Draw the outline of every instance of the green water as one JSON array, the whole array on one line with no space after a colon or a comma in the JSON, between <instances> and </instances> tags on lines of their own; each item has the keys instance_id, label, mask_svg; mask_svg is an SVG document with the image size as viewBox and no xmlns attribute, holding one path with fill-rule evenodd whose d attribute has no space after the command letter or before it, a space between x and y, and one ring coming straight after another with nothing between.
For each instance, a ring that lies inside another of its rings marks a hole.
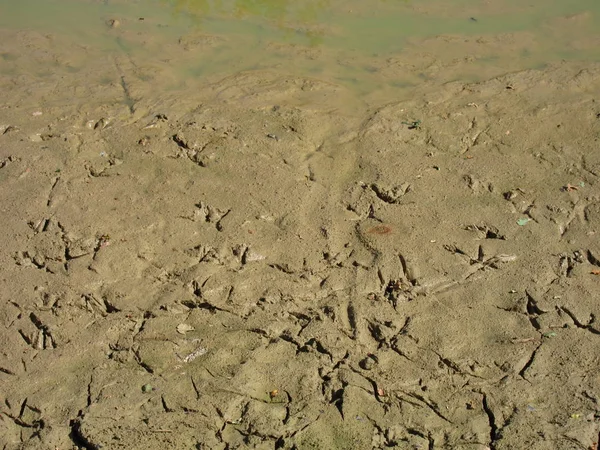
<instances>
[{"instance_id":1,"label":"green water","mask_svg":"<svg viewBox=\"0 0 600 450\"><path fill-rule=\"evenodd\" d=\"M368 2L353 0L214 0L0 0L0 29L34 30L74 42L95 58L100 54L125 54L139 65L153 68L148 72L170 74L161 80L172 88L204 77L227 76L243 70L273 69L299 76L311 76L342 84L360 92L413 85L423 79L445 81L456 79L472 80L501 72L541 66L563 59L600 60L600 0L494 0L372 0ZM0 69L7 73L11 58L16 57L3 45ZM87 63L84 56L68 63L70 70L75 72ZM120 25L112 29L106 22L116 18Z\"/></svg>"}]
</instances>

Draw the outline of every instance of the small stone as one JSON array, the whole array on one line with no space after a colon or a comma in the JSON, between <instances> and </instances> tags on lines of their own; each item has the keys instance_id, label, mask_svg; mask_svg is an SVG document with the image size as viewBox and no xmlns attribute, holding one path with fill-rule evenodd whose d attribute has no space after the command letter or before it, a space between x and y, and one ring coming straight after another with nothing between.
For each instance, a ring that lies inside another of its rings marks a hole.
<instances>
[{"instance_id":1,"label":"small stone","mask_svg":"<svg viewBox=\"0 0 600 450\"><path fill-rule=\"evenodd\" d=\"M244 261L244 263L250 262L261 261L266 259L266 256L263 255L252 250L248 250L245 254Z\"/></svg>"},{"instance_id":2,"label":"small stone","mask_svg":"<svg viewBox=\"0 0 600 450\"><path fill-rule=\"evenodd\" d=\"M194 330L195 328L189 324L181 323L176 327L176 331L180 334L184 335L189 332Z\"/></svg>"}]
</instances>

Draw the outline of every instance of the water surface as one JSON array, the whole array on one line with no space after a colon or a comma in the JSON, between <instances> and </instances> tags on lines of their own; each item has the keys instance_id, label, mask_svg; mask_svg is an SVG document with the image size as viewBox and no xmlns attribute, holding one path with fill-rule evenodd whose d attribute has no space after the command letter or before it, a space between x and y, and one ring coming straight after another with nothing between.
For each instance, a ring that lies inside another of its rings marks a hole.
<instances>
[{"instance_id":1,"label":"water surface","mask_svg":"<svg viewBox=\"0 0 600 450\"><path fill-rule=\"evenodd\" d=\"M564 59L600 60L600 3L596 0L571 0L567 2L549 2L545 0L411 0L305 0L301 2L286 0L21 0L0 0L0 30L31 30L54 37L57 46L68 41L82 52L50 63L38 57L29 65L39 73L61 70L73 73L106 56L127 57L135 67L143 68L140 77L162 89L177 89L199 80L213 80L246 70L267 69L300 76L309 76L341 84L362 95L408 88L423 81L476 80L515 70L538 67ZM27 55L5 42L0 51L0 73L14 75L14 60ZM108 70L103 78L111 79Z\"/></svg>"}]
</instances>

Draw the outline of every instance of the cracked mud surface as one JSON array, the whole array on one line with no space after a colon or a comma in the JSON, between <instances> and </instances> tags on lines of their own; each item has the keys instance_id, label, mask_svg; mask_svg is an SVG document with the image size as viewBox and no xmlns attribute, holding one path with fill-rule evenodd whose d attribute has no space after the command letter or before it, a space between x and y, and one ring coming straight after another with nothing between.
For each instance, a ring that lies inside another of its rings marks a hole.
<instances>
[{"instance_id":1,"label":"cracked mud surface","mask_svg":"<svg viewBox=\"0 0 600 450\"><path fill-rule=\"evenodd\" d=\"M388 449L591 449L597 446L600 424L600 243L600 67L566 64L539 71L522 72L476 84L454 83L379 107L347 110L302 105L303 94L337 97L340 88L312 80L281 80L261 72L229 78L186 99L143 99L135 85L114 86L128 93L129 105L74 109L56 106L41 116L6 102L0 106L0 172L2 204L0 338L0 449Z\"/></svg>"}]
</instances>

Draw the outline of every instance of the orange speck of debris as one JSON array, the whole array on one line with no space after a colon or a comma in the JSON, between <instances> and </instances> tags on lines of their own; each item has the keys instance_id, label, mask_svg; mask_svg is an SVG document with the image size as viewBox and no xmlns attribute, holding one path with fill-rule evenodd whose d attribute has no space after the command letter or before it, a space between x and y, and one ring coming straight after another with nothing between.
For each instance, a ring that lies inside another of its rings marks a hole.
<instances>
[{"instance_id":1,"label":"orange speck of debris","mask_svg":"<svg viewBox=\"0 0 600 450\"><path fill-rule=\"evenodd\" d=\"M386 235L391 233L392 232L392 228L390 226L381 224L383 225L377 225L368 229L367 233L371 234L380 235Z\"/></svg>"}]
</instances>

